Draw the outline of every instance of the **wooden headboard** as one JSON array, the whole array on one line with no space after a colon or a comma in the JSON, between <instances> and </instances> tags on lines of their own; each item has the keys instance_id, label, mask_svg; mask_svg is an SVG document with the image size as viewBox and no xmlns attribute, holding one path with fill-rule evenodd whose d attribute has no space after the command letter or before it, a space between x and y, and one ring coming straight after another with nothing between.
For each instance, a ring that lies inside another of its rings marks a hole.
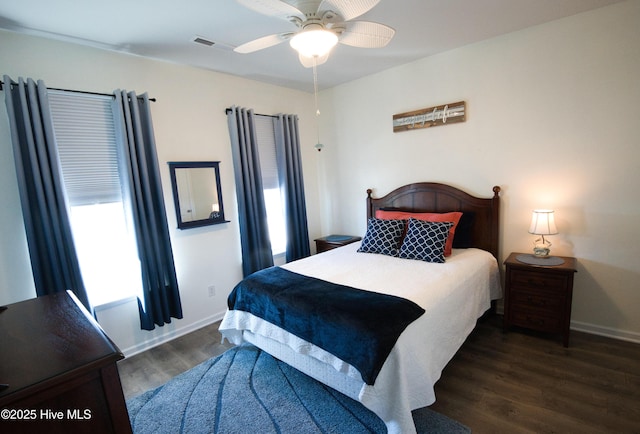
<instances>
[{"instance_id":1,"label":"wooden headboard","mask_svg":"<svg viewBox=\"0 0 640 434\"><path fill-rule=\"evenodd\" d=\"M498 260L499 238L499 186L493 186L493 198L482 198L473 196L457 188L448 185L437 183L423 182L406 185L398 188L380 198L373 198L371 189L367 189L367 219L375 216L376 209L391 209L412 212L429 212L440 213L457 211L463 212L463 216L458 226L454 240L454 247L475 247L491 252Z\"/></svg>"}]
</instances>

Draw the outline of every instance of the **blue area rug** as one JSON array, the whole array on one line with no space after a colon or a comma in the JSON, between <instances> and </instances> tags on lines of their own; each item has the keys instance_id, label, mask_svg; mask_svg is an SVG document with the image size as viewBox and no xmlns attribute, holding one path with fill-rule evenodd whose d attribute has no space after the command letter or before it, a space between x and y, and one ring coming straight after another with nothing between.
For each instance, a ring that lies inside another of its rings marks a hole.
<instances>
[{"instance_id":1,"label":"blue area rug","mask_svg":"<svg viewBox=\"0 0 640 434\"><path fill-rule=\"evenodd\" d=\"M127 402L133 433L228 433L251 434L278 433L282 434L323 433L386 433L386 428L382 420L358 402L322 384L253 346L245 345L230 349L220 356L211 359L174 378L163 386L145 393ZM469 428L426 408L412 412L419 433L470 433Z\"/></svg>"}]
</instances>

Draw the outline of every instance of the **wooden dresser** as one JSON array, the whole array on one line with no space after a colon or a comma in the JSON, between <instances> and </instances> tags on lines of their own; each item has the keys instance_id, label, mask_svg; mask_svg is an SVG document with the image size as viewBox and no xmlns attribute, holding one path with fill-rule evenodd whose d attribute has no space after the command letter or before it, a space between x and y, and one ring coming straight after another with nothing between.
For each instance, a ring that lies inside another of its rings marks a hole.
<instances>
[{"instance_id":1,"label":"wooden dresser","mask_svg":"<svg viewBox=\"0 0 640 434\"><path fill-rule=\"evenodd\" d=\"M505 261L506 270L505 275L504 326L506 332L512 325L539 331L559 334L563 335L563 343L566 348L569 344L569 336L574 274L577 270L576 265L576 259L572 257L560 257L564 263L557 265L533 265L521 262L517 258L521 253L512 253Z\"/></svg>"},{"instance_id":2,"label":"wooden dresser","mask_svg":"<svg viewBox=\"0 0 640 434\"><path fill-rule=\"evenodd\" d=\"M0 381L3 385L0 391L0 432L13 433L132 433L116 363L124 356L71 293L58 293L8 305L0 313Z\"/></svg>"}]
</instances>

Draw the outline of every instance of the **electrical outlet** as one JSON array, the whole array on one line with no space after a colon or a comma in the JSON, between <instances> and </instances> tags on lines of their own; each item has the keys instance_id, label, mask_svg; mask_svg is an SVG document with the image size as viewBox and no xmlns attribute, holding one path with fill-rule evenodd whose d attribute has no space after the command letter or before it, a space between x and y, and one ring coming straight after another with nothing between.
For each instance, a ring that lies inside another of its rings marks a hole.
<instances>
[{"instance_id":1,"label":"electrical outlet","mask_svg":"<svg viewBox=\"0 0 640 434\"><path fill-rule=\"evenodd\" d=\"M208 296L211 297L215 296L215 287L214 285L210 285L209 287L208 285Z\"/></svg>"}]
</instances>

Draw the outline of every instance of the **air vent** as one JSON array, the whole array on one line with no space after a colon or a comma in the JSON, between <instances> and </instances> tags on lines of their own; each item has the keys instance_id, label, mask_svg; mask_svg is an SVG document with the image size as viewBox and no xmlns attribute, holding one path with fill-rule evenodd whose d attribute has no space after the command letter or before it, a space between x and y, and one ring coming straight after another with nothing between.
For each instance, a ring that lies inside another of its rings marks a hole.
<instances>
[{"instance_id":1,"label":"air vent","mask_svg":"<svg viewBox=\"0 0 640 434\"><path fill-rule=\"evenodd\" d=\"M212 46L216 43L215 42L208 40L202 37L196 36L193 40L193 42L207 46Z\"/></svg>"}]
</instances>

